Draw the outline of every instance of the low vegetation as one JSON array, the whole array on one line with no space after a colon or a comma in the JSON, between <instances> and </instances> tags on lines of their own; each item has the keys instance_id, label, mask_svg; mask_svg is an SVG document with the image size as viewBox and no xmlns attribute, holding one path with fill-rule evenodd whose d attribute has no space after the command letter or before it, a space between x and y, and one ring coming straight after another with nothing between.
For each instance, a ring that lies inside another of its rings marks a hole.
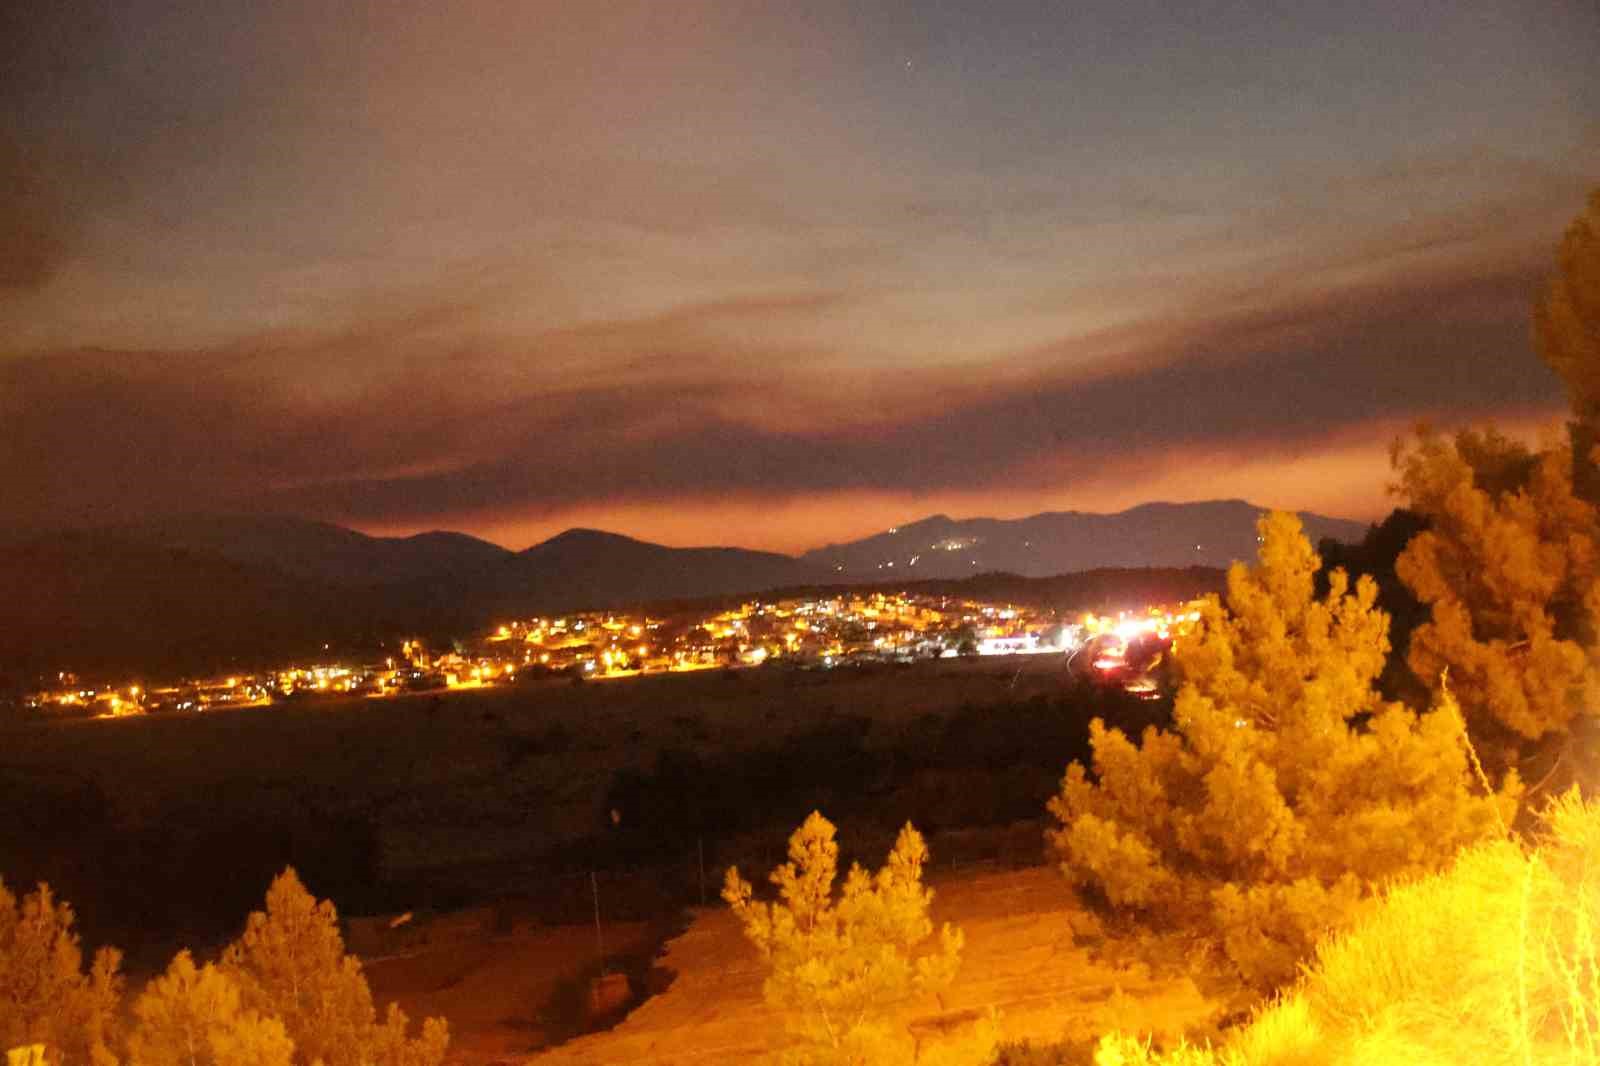
<instances>
[{"instance_id":1,"label":"low vegetation","mask_svg":"<svg viewBox=\"0 0 1600 1066\"><path fill-rule=\"evenodd\" d=\"M224 951L220 961L197 965L189 950L179 951L164 974L151 981L133 1002L127 1025L121 1007L123 984L116 952L103 949L85 972L70 907L55 902L47 885L18 900L0 885L0 1041L7 1047L33 1047L54 1066L251 1066L441 1066L449 1041L445 1021L431 1017L412 1038L405 1015L393 1004L380 1023L359 959L345 953L333 905L308 893L292 869L284 871L268 889L265 910L251 914L241 937Z\"/></svg>"},{"instance_id":2,"label":"low vegetation","mask_svg":"<svg viewBox=\"0 0 1600 1066\"><path fill-rule=\"evenodd\" d=\"M1322 942L1301 981L1218 1048L1182 1048L1158 1054L1136 1034L1111 1034L1096 1049L1096 1066L1366 1066L1399 1062L1417 1066L1452 1066L1459 1063L1554 1066L1593 1066L1600 1061L1600 803L1572 791L1550 804L1543 814L1544 829L1529 846L1505 837L1468 847L1444 873L1397 884L1349 929Z\"/></svg>"},{"instance_id":3,"label":"low vegetation","mask_svg":"<svg viewBox=\"0 0 1600 1066\"><path fill-rule=\"evenodd\" d=\"M874 874L853 864L835 897L838 856L834 825L814 811L789 839L789 861L771 872L770 880L779 893L777 902L756 901L753 887L732 867L727 872L723 894L770 969L763 989L768 1002L787 1011L803 1044L784 1061L808 1065L910 1062L921 1057L910 1033L895 1031L883 1021L886 1008L909 997L936 993L949 985L959 965L963 935L947 923L935 937L929 911L933 893L921 883L928 851L921 835L907 823L883 867Z\"/></svg>"}]
</instances>

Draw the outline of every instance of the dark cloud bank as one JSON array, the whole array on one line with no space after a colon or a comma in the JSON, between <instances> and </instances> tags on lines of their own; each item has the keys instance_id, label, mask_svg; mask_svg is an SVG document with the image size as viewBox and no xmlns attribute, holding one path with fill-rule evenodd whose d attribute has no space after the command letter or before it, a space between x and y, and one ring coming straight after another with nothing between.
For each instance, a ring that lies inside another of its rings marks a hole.
<instances>
[{"instance_id":1,"label":"dark cloud bank","mask_svg":"<svg viewBox=\"0 0 1600 1066\"><path fill-rule=\"evenodd\" d=\"M1178 335L1165 330L1111 368L1054 370L1045 359L1021 378L982 365L946 375L940 404L897 419L895 397L881 377L843 375L819 388L883 390L883 419L808 423L763 415L809 402L786 392L794 375L761 375L762 354L741 350L737 376L671 348L664 370L645 330L629 341L657 371L637 385L624 374L554 392L539 389L538 352L508 355L460 346L411 357L390 376L372 371L385 358L359 330L330 341L205 353L65 351L0 364L0 463L7 472L7 513L23 528L208 510L286 512L366 524L450 525L463 515L559 513L589 504L725 497L778 498L843 490L931 492L1015 487L1049 489L1112 463L1164 468L1198 455L1291 453L1366 424L1411 417L1443 418L1555 408L1560 389L1531 351L1527 317L1545 266L1532 258L1493 269L1354 287L1260 311L1198 317ZM506 364L529 366L527 389L475 389L473 368ZM346 390L314 383L338 379L348 369Z\"/></svg>"}]
</instances>

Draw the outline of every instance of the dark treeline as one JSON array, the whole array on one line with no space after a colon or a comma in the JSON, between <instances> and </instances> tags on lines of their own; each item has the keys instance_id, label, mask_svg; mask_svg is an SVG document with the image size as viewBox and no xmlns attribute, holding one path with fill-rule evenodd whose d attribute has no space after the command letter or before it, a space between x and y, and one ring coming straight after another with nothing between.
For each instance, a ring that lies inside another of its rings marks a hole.
<instances>
[{"instance_id":1,"label":"dark treeline","mask_svg":"<svg viewBox=\"0 0 1600 1066\"><path fill-rule=\"evenodd\" d=\"M288 865L298 868L318 892L357 912L385 905L377 864L376 826L356 812L321 811L306 803L264 805L244 787L236 795L214 794L134 820L121 816L100 787L67 774L26 774L10 770L0 774L0 803L10 813L0 826L0 873L14 890L29 891L36 882L47 882L75 907L84 936L91 945L117 944L135 967L162 965L178 943L204 949L237 935L242 916L259 903L260 887Z\"/></svg>"},{"instance_id":2,"label":"dark treeline","mask_svg":"<svg viewBox=\"0 0 1600 1066\"><path fill-rule=\"evenodd\" d=\"M606 796L616 823L567 850L561 858L567 863L622 867L678 859L704 841L718 868L741 857L730 849L753 846L776 847L799 820L821 808L856 835L888 836L911 819L931 838L945 832L1040 820L1046 800L1056 792L1065 764L1089 758L1088 722L1096 716L1137 736L1147 726L1170 722L1170 700L1142 701L1117 691L1080 686L1021 699L964 705L951 714L923 714L890 738L875 734L871 717L839 713L776 745L708 754L691 740L662 750L648 769L618 772Z\"/></svg>"}]
</instances>

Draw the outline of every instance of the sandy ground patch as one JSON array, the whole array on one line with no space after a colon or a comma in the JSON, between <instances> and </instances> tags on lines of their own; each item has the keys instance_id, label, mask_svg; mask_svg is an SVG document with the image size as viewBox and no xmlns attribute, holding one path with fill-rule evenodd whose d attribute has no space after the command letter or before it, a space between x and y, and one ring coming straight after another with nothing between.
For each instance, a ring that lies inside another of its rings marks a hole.
<instances>
[{"instance_id":1,"label":"sandy ground patch","mask_svg":"<svg viewBox=\"0 0 1600 1066\"><path fill-rule=\"evenodd\" d=\"M1055 869L1042 868L967 877L936 886L935 919L957 922L967 934L962 970L942 999L906 1004L896 1017L921 1032L964 1022L996 1009L1005 1039L1041 1042L1083 1038L1110 1026L1113 1011L1131 1006L1145 1031L1174 1034L1205 1023L1219 1009L1185 976L1152 976L1144 967L1120 968L1095 960L1073 939L1069 893ZM747 1062L788 1043L783 1018L762 1001L762 966L729 912L721 908L702 911L684 934L671 941L658 964L676 972L668 990L646 1001L613 1030L583 1037L536 1055L528 1066L597 1066L622 1063L699 1064Z\"/></svg>"}]
</instances>

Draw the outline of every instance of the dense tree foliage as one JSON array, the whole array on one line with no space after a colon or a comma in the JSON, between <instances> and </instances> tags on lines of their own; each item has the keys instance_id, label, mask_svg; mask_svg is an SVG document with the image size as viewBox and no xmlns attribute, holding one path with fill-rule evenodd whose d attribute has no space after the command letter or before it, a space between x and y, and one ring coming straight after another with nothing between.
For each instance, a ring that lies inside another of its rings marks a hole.
<instances>
[{"instance_id":1,"label":"dense tree foliage","mask_svg":"<svg viewBox=\"0 0 1600 1066\"><path fill-rule=\"evenodd\" d=\"M1541 830L1529 844L1501 837L1467 849L1441 874L1394 886L1347 932L1323 941L1294 991L1266 1007L1216 1048L1185 1047L1157 1055L1137 1033L1110 1034L1094 1054L1097 1066L1365 1066L1372 1064L1520 1066L1591 1066L1600 1061L1600 906L1600 804L1573 791L1546 806Z\"/></svg>"},{"instance_id":2,"label":"dense tree foliage","mask_svg":"<svg viewBox=\"0 0 1600 1066\"><path fill-rule=\"evenodd\" d=\"M768 1003L799 1013L797 1030L808 1042L794 1058L801 1063L881 1062L893 1059L896 1041L880 1021L885 1007L910 996L941 991L955 975L964 941L961 932L947 923L939 932L937 948L922 950L934 934L929 911L933 892L922 885L922 869L929 853L921 835L909 824L903 828L884 866L875 874L853 864L836 899L835 890L838 856L834 825L815 811L789 839L789 861L770 873L780 899L772 904L754 900L754 890L733 867L727 871L723 895L741 921L746 935L771 966L764 990Z\"/></svg>"},{"instance_id":3,"label":"dense tree foliage","mask_svg":"<svg viewBox=\"0 0 1600 1066\"><path fill-rule=\"evenodd\" d=\"M119 975L120 955L112 949L101 949L85 973L79 940L73 930L74 916L69 904L56 902L47 884L19 900L0 881L0 1048L42 1044L51 1066L108 1066L116 1061L112 1051L122 979Z\"/></svg>"},{"instance_id":4,"label":"dense tree foliage","mask_svg":"<svg viewBox=\"0 0 1600 1066\"><path fill-rule=\"evenodd\" d=\"M1414 537L1396 564L1399 575L1431 611L1430 620L1414 631L1407 658L1416 675L1437 684L1446 671L1479 742L1490 750L1567 731L1576 716L1592 712L1600 692L1600 665L1594 654L1595 621L1600 617L1600 515L1572 491L1570 452L1556 445L1537 455L1494 432L1468 430L1448 440L1426 431L1395 453L1399 487L1413 509L1427 517L1430 528Z\"/></svg>"},{"instance_id":5,"label":"dense tree foliage","mask_svg":"<svg viewBox=\"0 0 1600 1066\"><path fill-rule=\"evenodd\" d=\"M1536 312L1534 332L1540 356L1564 381L1573 416L1568 444L1532 451L1492 431L1464 431L1448 442L1424 429L1414 441L1395 446L1396 489L1429 524L1428 531L1414 538L1396 566L1401 578L1430 609L1430 621L1417 630L1408 654L1409 665L1427 683L1438 685L1448 669L1475 736L1490 757L1510 761L1534 747L1564 743L1583 716L1594 716L1600 689L1596 631L1600 618L1600 591L1595 584L1600 560L1600 482L1596 445L1600 440L1600 190L1594 191L1585 212L1570 225L1558 252L1556 271Z\"/></svg>"},{"instance_id":6,"label":"dense tree foliage","mask_svg":"<svg viewBox=\"0 0 1600 1066\"><path fill-rule=\"evenodd\" d=\"M18 902L0 883L0 1047L42 1046L50 1066L116 1066L120 1049L131 1066L441 1066L449 1035L443 1019L427 1019L418 1038L408 1036L406 1016L394 1005L380 1024L359 960L344 953L333 904L313 898L289 869L269 887L265 911L251 914L242 937L224 951L222 963L197 966L187 950L179 952L163 975L152 980L132 1005L132 1027L122 1040L120 955L103 949L85 974L70 907L55 902L47 885Z\"/></svg>"},{"instance_id":7,"label":"dense tree foliage","mask_svg":"<svg viewBox=\"0 0 1600 1066\"><path fill-rule=\"evenodd\" d=\"M292 1066L294 1046L281 1020L244 1008L239 983L214 964L197 967L187 949L175 957L165 974L151 981L132 1006L136 1021L128 1039L129 1066Z\"/></svg>"},{"instance_id":8,"label":"dense tree foliage","mask_svg":"<svg viewBox=\"0 0 1600 1066\"><path fill-rule=\"evenodd\" d=\"M267 892L265 911L251 913L242 936L223 953L223 970L241 984L244 1006L281 1019L295 1045L299 1062L332 1066L439 1066L449 1041L445 1021L430 1017L415 1040L407 1036L407 1018L394 1003L380 1024L359 959L345 953L332 901L316 901L291 868L275 879Z\"/></svg>"},{"instance_id":9,"label":"dense tree foliage","mask_svg":"<svg viewBox=\"0 0 1600 1066\"><path fill-rule=\"evenodd\" d=\"M1497 796L1475 788L1461 715L1450 701L1423 715L1381 698L1374 687L1388 654L1387 616L1375 607L1375 584L1364 578L1353 589L1342 570L1330 573L1325 597L1314 594L1320 562L1293 515L1274 512L1260 521L1261 555L1254 568L1236 564L1228 573L1227 610L1215 596L1205 601L1201 634L1174 650L1181 681L1172 730L1149 727L1137 744L1120 731L1092 724L1093 772L1074 762L1049 808L1061 825L1050 837L1067 876L1115 909L1214 936L1239 973L1265 986L1287 980L1321 935L1347 921L1360 901L1386 879L1438 868L1460 847L1489 833L1511 816L1519 786L1513 776Z\"/></svg>"},{"instance_id":10,"label":"dense tree foliage","mask_svg":"<svg viewBox=\"0 0 1600 1066\"><path fill-rule=\"evenodd\" d=\"M1397 575L1397 560L1413 537L1427 528L1427 522L1417 513L1398 507L1380 522L1370 527L1361 542L1351 544L1325 537L1316 547L1325 567L1318 575L1318 596L1326 595L1328 575L1341 568L1354 579L1363 575L1371 577L1378 588L1376 603L1390 618L1389 635L1395 654L1391 654L1378 683L1379 690L1386 698L1417 705L1427 702L1428 689L1409 669L1404 653L1409 648L1411 635L1417 627L1427 620L1427 609Z\"/></svg>"}]
</instances>

